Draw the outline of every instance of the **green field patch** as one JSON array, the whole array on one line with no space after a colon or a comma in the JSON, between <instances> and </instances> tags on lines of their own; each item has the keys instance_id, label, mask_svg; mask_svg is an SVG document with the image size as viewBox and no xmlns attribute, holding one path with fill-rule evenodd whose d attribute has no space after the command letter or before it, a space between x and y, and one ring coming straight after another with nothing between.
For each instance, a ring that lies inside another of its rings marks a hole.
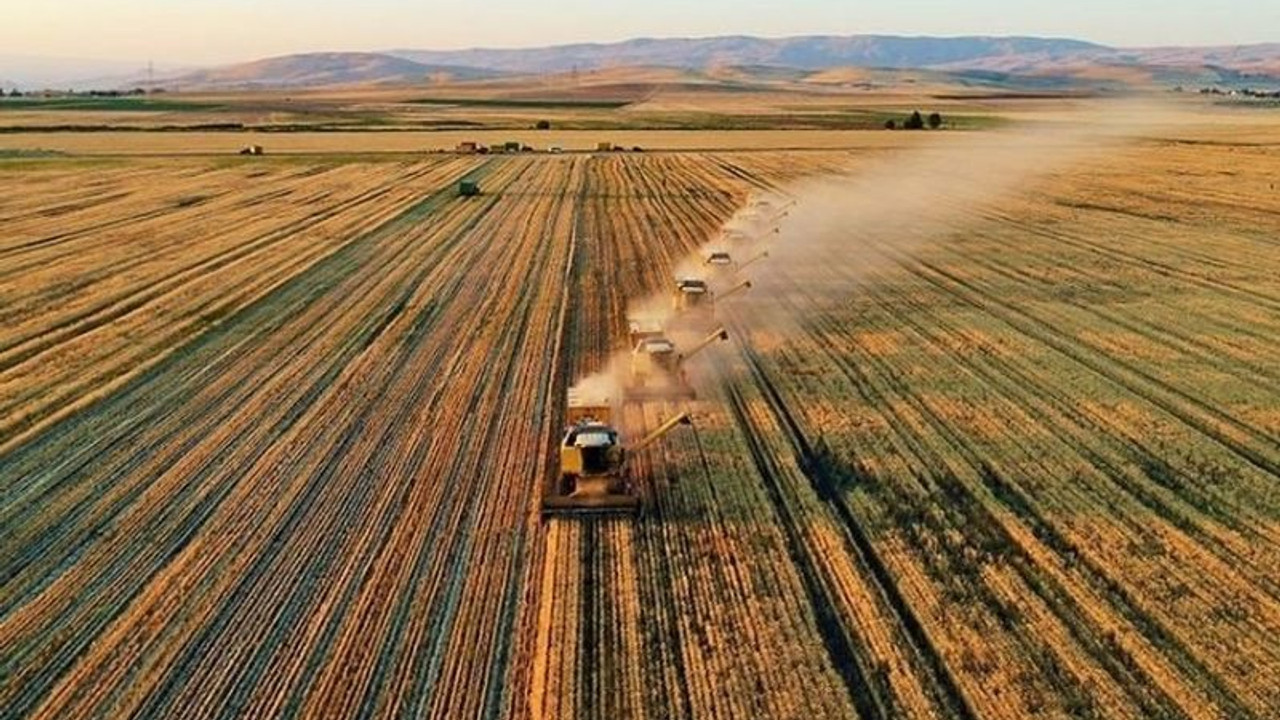
<instances>
[{"instance_id":1,"label":"green field patch","mask_svg":"<svg viewBox=\"0 0 1280 720\"><path fill-rule=\"evenodd\" d=\"M40 98L22 97L0 99L0 110L47 111L100 111L177 112L212 111L222 109L222 105L165 99L157 99L142 97L72 97Z\"/></svg>"},{"instance_id":2,"label":"green field patch","mask_svg":"<svg viewBox=\"0 0 1280 720\"><path fill-rule=\"evenodd\" d=\"M0 159L25 159L59 157L66 155L62 151L43 149L0 148Z\"/></svg>"},{"instance_id":3,"label":"green field patch","mask_svg":"<svg viewBox=\"0 0 1280 720\"><path fill-rule=\"evenodd\" d=\"M501 108L584 109L617 109L632 104L633 100L581 99L570 99L482 98L426 98L407 101L412 104Z\"/></svg>"}]
</instances>

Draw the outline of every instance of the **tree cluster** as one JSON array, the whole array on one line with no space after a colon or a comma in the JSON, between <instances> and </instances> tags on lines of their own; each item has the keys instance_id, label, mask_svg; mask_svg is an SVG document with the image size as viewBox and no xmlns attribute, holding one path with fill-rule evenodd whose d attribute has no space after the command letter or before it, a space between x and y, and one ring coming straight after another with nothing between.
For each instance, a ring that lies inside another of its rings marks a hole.
<instances>
[{"instance_id":1,"label":"tree cluster","mask_svg":"<svg viewBox=\"0 0 1280 720\"><path fill-rule=\"evenodd\" d=\"M889 130L895 130L900 128L908 130L939 129L943 124L944 121L940 113L934 112L925 117L918 110L913 112L908 118L900 123L896 120L890 119L886 121L884 127Z\"/></svg>"},{"instance_id":2,"label":"tree cluster","mask_svg":"<svg viewBox=\"0 0 1280 720\"><path fill-rule=\"evenodd\" d=\"M7 93L0 87L0 98L7 97L15 98L28 97L57 98L106 98L137 97L165 92L163 88L155 88L147 89L140 87L122 90L112 89L108 90L92 89L79 91L69 90L52 90L30 91L24 92L15 87Z\"/></svg>"}]
</instances>

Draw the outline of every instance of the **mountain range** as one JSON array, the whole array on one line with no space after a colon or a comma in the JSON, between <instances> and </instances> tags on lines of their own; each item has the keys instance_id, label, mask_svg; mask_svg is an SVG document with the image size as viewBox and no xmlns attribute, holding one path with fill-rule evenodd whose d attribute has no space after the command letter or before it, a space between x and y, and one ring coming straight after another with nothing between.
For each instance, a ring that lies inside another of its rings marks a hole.
<instances>
[{"instance_id":1,"label":"mountain range","mask_svg":"<svg viewBox=\"0 0 1280 720\"><path fill-rule=\"evenodd\" d=\"M1030 37L907 37L876 35L771 37L730 36L684 39L639 38L615 43L574 44L522 49L471 49L446 51L401 49L379 52L324 52L289 55L228 66L159 76L165 85L188 89L214 89L415 83L441 79L472 80L504 75L541 74L633 66L660 67L700 70L728 67L781 68L810 71L852 67L925 69L953 72L988 73L1033 78L1069 78L1084 82L1123 76L1126 82L1280 84L1280 43L1221 47L1116 48L1077 40ZM30 86L17 68L0 57L0 78ZM116 79L122 85L139 82L136 76ZM47 72L38 81L48 81Z\"/></svg>"},{"instance_id":2,"label":"mountain range","mask_svg":"<svg viewBox=\"0 0 1280 720\"><path fill-rule=\"evenodd\" d=\"M699 69L715 66L771 66L816 70L845 66L897 68L920 68L975 61L995 57L1038 55L1055 58L1105 49L1101 46L1076 40L1022 37L966 37L946 38L858 35L854 36L803 36L773 39L744 36L728 36L693 39L636 39L607 44L578 44L526 49L473 49L453 51L394 50L389 54L418 62L462 65L518 73L544 73L627 65L660 66Z\"/></svg>"},{"instance_id":3,"label":"mountain range","mask_svg":"<svg viewBox=\"0 0 1280 720\"><path fill-rule=\"evenodd\" d=\"M184 87L222 87L249 88L257 86L272 87L297 87L369 83L398 84L417 82L446 76L453 80L471 80L497 76L503 73L483 68L417 61L394 55L377 53L334 52L330 53L308 53L271 58L230 66L195 71L178 76L175 82Z\"/></svg>"}]
</instances>

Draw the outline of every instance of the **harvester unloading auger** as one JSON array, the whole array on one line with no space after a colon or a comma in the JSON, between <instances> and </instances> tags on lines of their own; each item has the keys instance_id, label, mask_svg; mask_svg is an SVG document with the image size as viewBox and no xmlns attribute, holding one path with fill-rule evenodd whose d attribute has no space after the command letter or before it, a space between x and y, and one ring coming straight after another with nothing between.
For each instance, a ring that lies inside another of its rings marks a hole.
<instances>
[{"instance_id":1,"label":"harvester unloading auger","mask_svg":"<svg viewBox=\"0 0 1280 720\"><path fill-rule=\"evenodd\" d=\"M729 336L725 328L719 328L692 347L683 352L678 352L675 343L663 336L643 337L636 343L631 355L628 381L624 389L624 398L628 400L691 400L696 398L696 392L688 380L685 370L685 364L689 359L716 342L727 340Z\"/></svg>"},{"instance_id":2,"label":"harvester unloading auger","mask_svg":"<svg viewBox=\"0 0 1280 720\"><path fill-rule=\"evenodd\" d=\"M710 288L705 280L694 278L682 278L677 281L672 297L672 308L677 313L693 313L701 311L711 311L715 302L726 298L751 287L751 282L745 280L723 292L713 294Z\"/></svg>"},{"instance_id":3,"label":"harvester unloading auger","mask_svg":"<svg viewBox=\"0 0 1280 720\"><path fill-rule=\"evenodd\" d=\"M681 413L665 421L656 429L634 444L626 445L612 421L612 408L607 401L583 401L571 395L567 412L568 427L559 448L559 472L542 503L542 515L634 514L640 510L640 499L632 486L628 465L629 457L656 442L678 426L691 424L689 412Z\"/></svg>"},{"instance_id":4,"label":"harvester unloading auger","mask_svg":"<svg viewBox=\"0 0 1280 720\"><path fill-rule=\"evenodd\" d=\"M716 300L721 301L733 295L751 288L753 284L748 280L744 280L727 290L716 295Z\"/></svg>"},{"instance_id":5,"label":"harvester unloading auger","mask_svg":"<svg viewBox=\"0 0 1280 720\"><path fill-rule=\"evenodd\" d=\"M753 264L769 257L769 253L767 250L761 252L738 265L736 269L740 271Z\"/></svg>"}]
</instances>

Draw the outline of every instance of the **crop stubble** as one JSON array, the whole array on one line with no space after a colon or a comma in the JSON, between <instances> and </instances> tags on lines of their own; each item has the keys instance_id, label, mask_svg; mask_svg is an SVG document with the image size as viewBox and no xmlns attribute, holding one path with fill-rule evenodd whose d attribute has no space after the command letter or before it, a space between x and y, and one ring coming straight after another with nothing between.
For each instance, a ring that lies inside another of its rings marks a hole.
<instances>
[{"instance_id":1,"label":"crop stubble","mask_svg":"<svg viewBox=\"0 0 1280 720\"><path fill-rule=\"evenodd\" d=\"M736 341L708 357L698 423L636 459L648 511L639 521L538 521L535 510L568 383L603 366L623 344L627 302L665 288L675 267L743 203L748 193L859 162L854 154L687 154L427 159L418 162L233 164L200 161L123 163L94 174L31 170L27 192L0 196L0 328L1 646L0 703L19 717L130 715L532 717L1016 717L1091 713L1119 717L1267 717L1279 709L1280 546L1277 523L1280 286L1265 271L1277 265L1277 199L1241 188L1280 169L1261 149L1243 167L1221 147L1134 148L1104 166L1053 177L995 209L969 212L969 229L908 255L871 237L850 237L847 252L880 258L840 302L813 298L815 280L839 285L846 262L788 269L786 292L768 299L808 318L791 337L757 327L749 295L722 310ZM626 409L626 427L639 433L680 408L648 402ZM485 196L456 200L451 185L468 171L481 175Z\"/></svg>"}]
</instances>

